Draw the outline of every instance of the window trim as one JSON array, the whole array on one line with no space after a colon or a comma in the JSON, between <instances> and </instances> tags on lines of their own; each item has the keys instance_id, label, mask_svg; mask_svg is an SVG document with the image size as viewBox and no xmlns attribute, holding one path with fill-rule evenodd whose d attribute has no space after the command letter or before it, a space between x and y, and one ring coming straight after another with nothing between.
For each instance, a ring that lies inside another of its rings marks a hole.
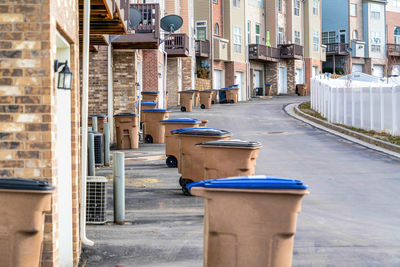
<instances>
[{"instance_id":1,"label":"window trim","mask_svg":"<svg viewBox=\"0 0 400 267\"><path fill-rule=\"evenodd\" d=\"M350 15L350 16L355 17L357 17L357 4L351 3L350 4L350 13L349 11ZM356 7L355 8L355 12L353 16L352 12L352 6Z\"/></svg>"},{"instance_id":2,"label":"window trim","mask_svg":"<svg viewBox=\"0 0 400 267\"><path fill-rule=\"evenodd\" d=\"M243 42L242 38L243 34L242 31L242 27L238 25L233 25L233 45L234 47L233 52L239 54L243 53L242 52L242 42ZM239 29L240 33L239 34L235 33L235 29ZM240 41L239 43L236 42L236 38L234 37L239 37ZM239 48L237 52L237 47Z\"/></svg>"},{"instance_id":3,"label":"window trim","mask_svg":"<svg viewBox=\"0 0 400 267\"><path fill-rule=\"evenodd\" d=\"M313 51L315 52L319 52L320 40L319 31L313 31ZM318 42L315 42L316 41Z\"/></svg>"},{"instance_id":4,"label":"window trim","mask_svg":"<svg viewBox=\"0 0 400 267\"><path fill-rule=\"evenodd\" d=\"M312 6L313 8L313 15L318 16L319 14L319 0L313 0ZM316 3L317 5L317 6L315 5Z\"/></svg>"},{"instance_id":5,"label":"window trim","mask_svg":"<svg viewBox=\"0 0 400 267\"><path fill-rule=\"evenodd\" d=\"M233 0L233 4L232 2L234 8L240 8L241 6L241 0ZM236 6L235 4L236 2Z\"/></svg>"},{"instance_id":6,"label":"window trim","mask_svg":"<svg viewBox=\"0 0 400 267\"><path fill-rule=\"evenodd\" d=\"M295 16L300 16L300 12L301 6L300 0L294 0L294 11L293 11Z\"/></svg>"},{"instance_id":7,"label":"window trim","mask_svg":"<svg viewBox=\"0 0 400 267\"><path fill-rule=\"evenodd\" d=\"M198 20L200 21L195 21L195 35L197 40L198 32L198 26L203 27L205 27L206 34L205 39L206 41L208 38L208 24L207 20ZM205 25L204 26L200 25L197 25L200 23L205 23Z\"/></svg>"}]
</instances>

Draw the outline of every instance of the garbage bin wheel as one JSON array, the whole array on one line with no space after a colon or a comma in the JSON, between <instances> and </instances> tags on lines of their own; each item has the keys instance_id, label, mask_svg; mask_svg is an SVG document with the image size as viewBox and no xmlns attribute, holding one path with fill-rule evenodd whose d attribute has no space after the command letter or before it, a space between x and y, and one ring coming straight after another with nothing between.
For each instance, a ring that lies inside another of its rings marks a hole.
<instances>
[{"instance_id":1,"label":"garbage bin wheel","mask_svg":"<svg viewBox=\"0 0 400 267\"><path fill-rule=\"evenodd\" d=\"M181 187L183 186L184 182L182 176L179 178L179 183Z\"/></svg>"},{"instance_id":2,"label":"garbage bin wheel","mask_svg":"<svg viewBox=\"0 0 400 267\"><path fill-rule=\"evenodd\" d=\"M166 160L166 165L170 168L176 168L177 166L177 159L173 156L168 156Z\"/></svg>"},{"instance_id":3,"label":"garbage bin wheel","mask_svg":"<svg viewBox=\"0 0 400 267\"><path fill-rule=\"evenodd\" d=\"M230 103L233 104L234 104L234 100L230 100Z\"/></svg>"},{"instance_id":4,"label":"garbage bin wheel","mask_svg":"<svg viewBox=\"0 0 400 267\"><path fill-rule=\"evenodd\" d=\"M186 112L186 108L182 106L181 109L182 112Z\"/></svg>"},{"instance_id":5,"label":"garbage bin wheel","mask_svg":"<svg viewBox=\"0 0 400 267\"><path fill-rule=\"evenodd\" d=\"M202 108L200 109L205 109L205 105L203 104L202 103L200 107Z\"/></svg>"},{"instance_id":6,"label":"garbage bin wheel","mask_svg":"<svg viewBox=\"0 0 400 267\"><path fill-rule=\"evenodd\" d=\"M183 194L187 196L191 196L190 192L187 188L186 185L192 183L193 181L189 179L183 179L182 177L182 190Z\"/></svg>"},{"instance_id":7,"label":"garbage bin wheel","mask_svg":"<svg viewBox=\"0 0 400 267\"><path fill-rule=\"evenodd\" d=\"M215 101L213 100L210 102L213 104L215 104Z\"/></svg>"},{"instance_id":8,"label":"garbage bin wheel","mask_svg":"<svg viewBox=\"0 0 400 267\"><path fill-rule=\"evenodd\" d=\"M153 143L153 139L151 135L146 135L145 140L146 143Z\"/></svg>"}]
</instances>

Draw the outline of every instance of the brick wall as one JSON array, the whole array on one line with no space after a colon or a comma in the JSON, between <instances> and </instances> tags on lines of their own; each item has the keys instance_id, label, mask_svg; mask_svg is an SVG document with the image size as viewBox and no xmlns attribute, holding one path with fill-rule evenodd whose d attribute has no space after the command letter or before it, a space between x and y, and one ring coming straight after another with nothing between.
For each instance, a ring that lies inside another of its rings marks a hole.
<instances>
[{"instance_id":1,"label":"brick wall","mask_svg":"<svg viewBox=\"0 0 400 267\"><path fill-rule=\"evenodd\" d=\"M223 37L223 16L222 5L222 1L217 1L217 3L213 2L212 9L212 13L213 15L212 20L213 24L212 27L212 31L213 35L221 37ZM215 28L214 28L216 23L218 23L219 27L219 34L217 35L215 35Z\"/></svg>"},{"instance_id":2,"label":"brick wall","mask_svg":"<svg viewBox=\"0 0 400 267\"><path fill-rule=\"evenodd\" d=\"M143 76L142 81L143 79L143 91L158 91L158 61L159 63L158 54L158 50L142 50L143 56L142 70Z\"/></svg>"},{"instance_id":3,"label":"brick wall","mask_svg":"<svg viewBox=\"0 0 400 267\"><path fill-rule=\"evenodd\" d=\"M89 101L88 105L89 115L103 114L107 114L108 88L108 46L99 46L98 51L96 52L90 52L89 57L90 64L89 73Z\"/></svg>"},{"instance_id":4,"label":"brick wall","mask_svg":"<svg viewBox=\"0 0 400 267\"><path fill-rule=\"evenodd\" d=\"M287 66L287 93L290 94L295 93L296 85L296 64L295 60L286 60Z\"/></svg>"},{"instance_id":5,"label":"brick wall","mask_svg":"<svg viewBox=\"0 0 400 267\"><path fill-rule=\"evenodd\" d=\"M236 71L240 71L246 73L247 67L246 63L234 62L225 62L225 86L230 86L234 84L235 84L235 73ZM243 78L245 79L245 75Z\"/></svg>"},{"instance_id":6,"label":"brick wall","mask_svg":"<svg viewBox=\"0 0 400 267\"><path fill-rule=\"evenodd\" d=\"M167 61L168 66L167 71L167 83L168 97L168 101L167 106L170 107L177 106L178 104L178 87L179 89L178 82L178 77L179 73L177 73L181 70L178 70L178 62L179 58L168 58L168 63Z\"/></svg>"},{"instance_id":7,"label":"brick wall","mask_svg":"<svg viewBox=\"0 0 400 267\"><path fill-rule=\"evenodd\" d=\"M192 60L194 60L190 57L186 57L188 58L182 58L182 90L189 90L194 89L194 85L192 83L193 74L192 67Z\"/></svg>"},{"instance_id":8,"label":"brick wall","mask_svg":"<svg viewBox=\"0 0 400 267\"><path fill-rule=\"evenodd\" d=\"M211 80L207 79L196 78L195 81L196 85L195 83L195 89L197 90L204 91L202 90L212 89L211 84Z\"/></svg>"},{"instance_id":9,"label":"brick wall","mask_svg":"<svg viewBox=\"0 0 400 267\"><path fill-rule=\"evenodd\" d=\"M113 86L114 108L114 114L125 112L136 112L136 67L135 50L113 50ZM143 75L144 80L147 74L144 70Z\"/></svg>"},{"instance_id":10,"label":"brick wall","mask_svg":"<svg viewBox=\"0 0 400 267\"><path fill-rule=\"evenodd\" d=\"M279 63L272 62L268 62L264 65L266 66L265 79L265 83L267 83L272 84L271 93L271 95L277 95L278 91L279 71Z\"/></svg>"},{"instance_id":11,"label":"brick wall","mask_svg":"<svg viewBox=\"0 0 400 267\"><path fill-rule=\"evenodd\" d=\"M78 29L78 1L18 0L1 0L0 5L0 117L2 122L0 126L0 178L14 177L25 178L32 178L49 181L53 185L57 185L57 160L55 151L57 131L55 116L56 109L54 71L53 66L56 50L56 35L57 29L70 44L70 70L74 74L71 95L72 158L73 216L74 225L73 232L75 264L77 263L80 252L79 234L77 226L79 222L79 192L78 188L79 180L79 93L78 46L79 42ZM58 234L57 191L62 189L57 189L52 196L52 211L46 214L42 266L58 266L57 240Z\"/></svg>"}]
</instances>

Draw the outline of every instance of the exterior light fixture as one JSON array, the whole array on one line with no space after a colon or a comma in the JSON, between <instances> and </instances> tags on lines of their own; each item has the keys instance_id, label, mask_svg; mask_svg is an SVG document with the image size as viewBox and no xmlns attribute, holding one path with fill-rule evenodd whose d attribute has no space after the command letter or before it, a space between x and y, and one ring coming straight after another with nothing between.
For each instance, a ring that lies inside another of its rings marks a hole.
<instances>
[{"instance_id":1,"label":"exterior light fixture","mask_svg":"<svg viewBox=\"0 0 400 267\"><path fill-rule=\"evenodd\" d=\"M58 73L58 81L57 87L58 89L62 89L71 90L72 86L72 73L69 68L68 66L68 62L67 60L63 63L57 61L59 60L55 60L54 67L54 71L57 72L58 72L58 69L62 66L64 66L62 70Z\"/></svg>"}]
</instances>

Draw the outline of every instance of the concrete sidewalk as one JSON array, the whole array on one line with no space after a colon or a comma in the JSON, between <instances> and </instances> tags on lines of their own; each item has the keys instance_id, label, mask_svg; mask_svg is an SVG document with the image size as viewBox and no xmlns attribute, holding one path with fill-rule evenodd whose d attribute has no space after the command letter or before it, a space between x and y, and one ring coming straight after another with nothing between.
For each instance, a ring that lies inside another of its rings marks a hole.
<instances>
[{"instance_id":1,"label":"concrete sidewalk","mask_svg":"<svg viewBox=\"0 0 400 267\"><path fill-rule=\"evenodd\" d=\"M170 117L191 117L209 120L209 126L231 131L234 138L258 141L264 144L257 161L256 173L300 179L306 182L310 187L311 194L304 198L302 211L299 215L295 242L293 266L400 266L400 234L398 230L400 223L400 194L400 160L382 153L371 150L320 130L290 117L283 111L283 107L289 103L304 101L305 97L276 97L265 100L260 99L235 105L214 105L210 111L197 109L192 113L173 112ZM178 183L179 175L176 169L167 168L163 159L152 161L128 161L126 165L127 186L126 197L127 218L130 223L123 226L110 225L96 226L88 226L88 236L97 244L93 247L84 247L83 259L87 259L86 266L114 266L119 263L125 266L202 266L203 230L203 202L201 198L183 196ZM154 151L153 156L163 154L163 145L146 145L139 149L140 153L145 150ZM109 186L107 218L112 222L112 192ZM105 168L97 171L98 175L111 175L111 168Z\"/></svg>"}]
</instances>

